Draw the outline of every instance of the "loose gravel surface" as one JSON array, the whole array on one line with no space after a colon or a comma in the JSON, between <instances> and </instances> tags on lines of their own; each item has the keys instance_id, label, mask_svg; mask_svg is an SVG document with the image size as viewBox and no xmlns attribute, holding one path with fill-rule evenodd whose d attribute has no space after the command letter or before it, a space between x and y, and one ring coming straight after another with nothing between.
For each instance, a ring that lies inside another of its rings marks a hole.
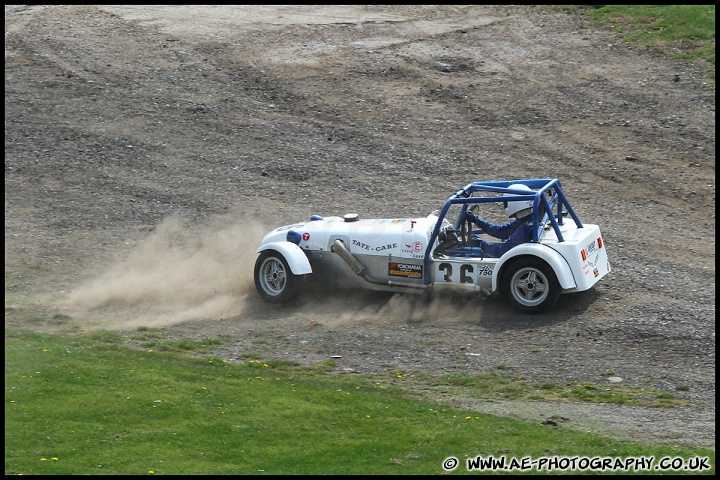
<instances>
[{"instance_id":1,"label":"loose gravel surface","mask_svg":"<svg viewBox=\"0 0 720 480\"><path fill-rule=\"evenodd\" d=\"M338 372L508 373L535 382L606 384L610 382L660 390L688 402L687 406L659 409L583 403L444 398L447 403L487 412L642 441L715 448L715 85L706 78L711 66L673 61L668 53L638 50L609 33L589 27L581 16L538 6L43 6L5 6L5 328L65 331L151 327L174 339L227 338L214 354L235 362L248 353L308 363L336 358ZM296 306L277 308L261 303L251 283L255 249L264 231L317 214L325 216L357 211L364 218L427 215L458 189L471 181L558 177L582 220L600 224L614 270L591 291L563 296L550 312L536 316L519 315L497 300L441 298L425 305L405 296L317 289L308 292Z\"/></svg>"}]
</instances>

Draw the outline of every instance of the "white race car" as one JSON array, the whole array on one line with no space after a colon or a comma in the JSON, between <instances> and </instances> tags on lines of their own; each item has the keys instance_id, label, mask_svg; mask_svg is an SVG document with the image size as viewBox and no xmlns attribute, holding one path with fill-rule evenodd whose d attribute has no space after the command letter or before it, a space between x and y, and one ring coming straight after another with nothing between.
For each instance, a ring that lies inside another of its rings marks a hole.
<instances>
[{"instance_id":1,"label":"white race car","mask_svg":"<svg viewBox=\"0 0 720 480\"><path fill-rule=\"evenodd\" d=\"M302 291L304 281L311 276L335 286L356 287L377 290L431 294L441 290L459 291L484 296L499 294L517 309L526 313L540 313L552 306L562 293L588 290L611 270L599 225L583 224L569 203L558 179L532 179L526 180L475 182L469 184L448 198L443 208L425 217L405 218L360 219L357 213L327 217L314 215L307 221L276 228L263 237L254 271L256 289L265 301L277 304L291 302ZM480 246L479 239L486 235L472 220L483 203L523 204L530 209L532 238L495 257L489 256Z\"/></svg>"}]
</instances>

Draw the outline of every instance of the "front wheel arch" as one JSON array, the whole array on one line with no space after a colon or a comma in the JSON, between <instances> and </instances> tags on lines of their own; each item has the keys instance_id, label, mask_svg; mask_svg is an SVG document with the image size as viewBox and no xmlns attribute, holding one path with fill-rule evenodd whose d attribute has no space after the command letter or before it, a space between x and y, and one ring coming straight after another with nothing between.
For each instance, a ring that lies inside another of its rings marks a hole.
<instances>
[{"instance_id":1,"label":"front wheel arch","mask_svg":"<svg viewBox=\"0 0 720 480\"><path fill-rule=\"evenodd\" d=\"M544 312L556 302L561 293L561 287L553 268L546 262L538 257L530 256L523 256L511 260L503 269L500 285L500 293L505 300L510 302L515 309L524 313L535 314Z\"/></svg>"},{"instance_id":2,"label":"front wheel arch","mask_svg":"<svg viewBox=\"0 0 720 480\"><path fill-rule=\"evenodd\" d=\"M302 282L304 275L300 276L293 274L288 262L282 254L275 250L268 249L261 252L256 261L254 269L254 281L256 289L265 302L276 304L284 304L295 300L300 292Z\"/></svg>"}]
</instances>

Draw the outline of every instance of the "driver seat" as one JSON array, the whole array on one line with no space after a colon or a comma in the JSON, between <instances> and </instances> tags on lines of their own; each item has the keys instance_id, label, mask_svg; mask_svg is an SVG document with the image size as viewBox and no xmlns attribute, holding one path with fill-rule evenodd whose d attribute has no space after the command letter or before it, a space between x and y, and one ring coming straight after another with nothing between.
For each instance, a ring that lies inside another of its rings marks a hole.
<instances>
[{"instance_id":1,"label":"driver seat","mask_svg":"<svg viewBox=\"0 0 720 480\"><path fill-rule=\"evenodd\" d=\"M445 251L460 246L460 240L455 229L451 227L447 227L445 230L441 231L438 235L439 245L433 250L433 255L437 255L441 254Z\"/></svg>"}]
</instances>

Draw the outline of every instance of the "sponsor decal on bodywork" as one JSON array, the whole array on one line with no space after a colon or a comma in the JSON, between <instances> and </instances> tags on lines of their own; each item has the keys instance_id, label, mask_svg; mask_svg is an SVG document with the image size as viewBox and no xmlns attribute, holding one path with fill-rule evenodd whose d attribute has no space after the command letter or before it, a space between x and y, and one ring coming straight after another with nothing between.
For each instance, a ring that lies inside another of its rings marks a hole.
<instances>
[{"instance_id":1,"label":"sponsor decal on bodywork","mask_svg":"<svg viewBox=\"0 0 720 480\"><path fill-rule=\"evenodd\" d=\"M379 219L375 220L375 223L380 224L398 224L402 223L406 221L406 219Z\"/></svg>"},{"instance_id":2,"label":"sponsor decal on bodywork","mask_svg":"<svg viewBox=\"0 0 720 480\"><path fill-rule=\"evenodd\" d=\"M597 254L592 262L589 260L586 262L592 267L596 267L598 263L599 255L600 254Z\"/></svg>"},{"instance_id":3,"label":"sponsor decal on bodywork","mask_svg":"<svg viewBox=\"0 0 720 480\"><path fill-rule=\"evenodd\" d=\"M589 243L585 249L586 250L588 255L595 251L596 247L596 241L592 241L590 244Z\"/></svg>"},{"instance_id":4,"label":"sponsor decal on bodywork","mask_svg":"<svg viewBox=\"0 0 720 480\"><path fill-rule=\"evenodd\" d=\"M405 244L405 248L408 250L404 250L402 251L408 253L412 252L416 252L414 253L421 252L423 249L423 245L421 242L417 241L412 244Z\"/></svg>"},{"instance_id":5,"label":"sponsor decal on bodywork","mask_svg":"<svg viewBox=\"0 0 720 480\"><path fill-rule=\"evenodd\" d=\"M388 274L392 276L410 278L423 278L423 265L417 265L404 263L394 262L388 262Z\"/></svg>"},{"instance_id":6,"label":"sponsor decal on bodywork","mask_svg":"<svg viewBox=\"0 0 720 480\"><path fill-rule=\"evenodd\" d=\"M424 247L423 243L419 241L416 241L411 244L405 243L401 249L401 253L406 255L412 258L419 259L424 258Z\"/></svg>"},{"instance_id":7,"label":"sponsor decal on bodywork","mask_svg":"<svg viewBox=\"0 0 720 480\"><path fill-rule=\"evenodd\" d=\"M398 247L398 243L394 243L383 245L372 245L366 244L357 240L352 239L351 241L352 245L361 249L369 251L381 252L383 251L395 249Z\"/></svg>"}]
</instances>

